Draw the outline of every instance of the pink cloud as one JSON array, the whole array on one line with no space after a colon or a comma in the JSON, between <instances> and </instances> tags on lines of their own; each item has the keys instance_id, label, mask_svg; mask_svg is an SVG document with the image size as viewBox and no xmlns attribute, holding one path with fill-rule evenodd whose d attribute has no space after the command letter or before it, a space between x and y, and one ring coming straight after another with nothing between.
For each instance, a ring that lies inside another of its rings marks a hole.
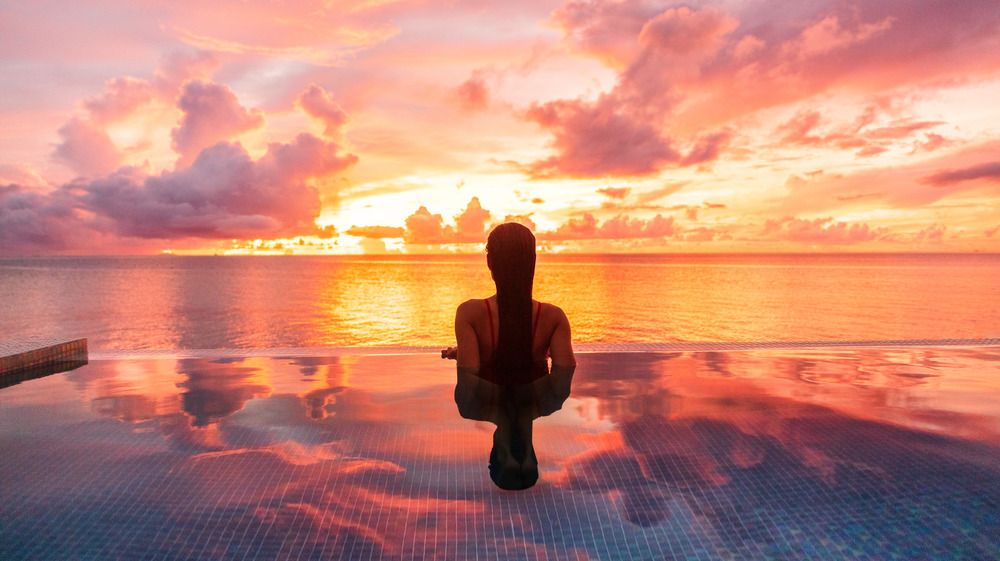
<instances>
[{"instance_id":1,"label":"pink cloud","mask_svg":"<svg viewBox=\"0 0 1000 561\"><path fill-rule=\"evenodd\" d=\"M191 164L202 150L222 141L227 141L242 133L257 129L264 125L264 115L258 110L249 110L240 105L235 95L227 86L199 80L194 80L186 84L177 106L185 113L179 126L171 130L172 148L181 156L177 163L178 169Z\"/></svg>"},{"instance_id":2,"label":"pink cloud","mask_svg":"<svg viewBox=\"0 0 1000 561\"><path fill-rule=\"evenodd\" d=\"M307 134L301 134L290 144L271 143L261 160L253 161L239 144L220 143L204 150L189 168L140 179L126 168L108 177L85 186L84 202L89 209L114 220L119 234L144 238L196 237L222 239L238 237L287 236L316 233L317 229L313 221L320 213L319 191L309 184L309 179L327 177L354 164L356 156L339 156L337 146Z\"/></svg>"},{"instance_id":3,"label":"pink cloud","mask_svg":"<svg viewBox=\"0 0 1000 561\"><path fill-rule=\"evenodd\" d=\"M663 124L680 100L676 85L681 75L697 74L697 64L715 54L724 45L724 37L737 27L735 20L713 9L694 11L687 8L665 10L645 22L634 37L639 49L619 75L615 87L592 103L581 100L559 100L531 106L524 116L554 134L555 156L530 164L528 168L533 175L577 177L639 176L655 174L669 164L691 165L709 162L719 156L719 150L729 138L729 133L719 132L706 134L695 140L688 155L683 155L676 149ZM593 9L582 19L564 19L562 23L575 21L593 31L592 25L607 25L600 19L608 14L599 9ZM624 4L621 9L643 9L637 3ZM598 22L583 21L591 17L598 17ZM568 15L556 13L556 19ZM616 17L622 15L615 9Z\"/></svg>"},{"instance_id":4,"label":"pink cloud","mask_svg":"<svg viewBox=\"0 0 1000 561\"><path fill-rule=\"evenodd\" d=\"M92 243L99 239L97 232L80 217L78 200L65 190L57 190L50 194L44 194L13 184L0 187L0 254L19 254L72 249L79 244Z\"/></svg>"},{"instance_id":5,"label":"pink cloud","mask_svg":"<svg viewBox=\"0 0 1000 561\"><path fill-rule=\"evenodd\" d=\"M871 127L878 115L875 106L868 106L853 123L840 124L827 131L820 130L823 123L821 112L814 110L802 111L775 129L775 135L780 137L779 146L800 146L852 150L856 150L859 157L872 156L885 152L895 141L908 140L918 132L944 124L940 121L918 121L899 119L883 126ZM933 135L940 138L939 144L945 140L938 135ZM934 133L927 133L928 137Z\"/></svg>"},{"instance_id":6,"label":"pink cloud","mask_svg":"<svg viewBox=\"0 0 1000 561\"><path fill-rule=\"evenodd\" d=\"M769 240L827 244L852 244L877 240L888 233L887 229L883 227L872 228L868 224L860 223L849 223L836 221L832 218L819 218L811 220L791 217L780 219L768 219L760 235L761 239Z\"/></svg>"},{"instance_id":7,"label":"pink cloud","mask_svg":"<svg viewBox=\"0 0 1000 561\"><path fill-rule=\"evenodd\" d=\"M0 185L11 184L18 184L22 186L40 186L45 185L45 181L39 173L33 167L23 164L0 164Z\"/></svg>"},{"instance_id":8,"label":"pink cloud","mask_svg":"<svg viewBox=\"0 0 1000 561\"><path fill-rule=\"evenodd\" d=\"M240 144L221 143L203 150L190 167L145 177L137 168L124 167L104 177L91 180L80 179L46 193L28 192L16 185L6 186L0 193L0 223L3 227L0 250L15 253L41 248L53 250L71 250L83 248L109 236L145 239L176 239L187 238L220 239L289 236L324 233L314 223L320 212L319 194L313 182L333 175L353 165L357 156L339 154L337 146L305 133L288 144L272 143L263 157L254 162Z\"/></svg>"},{"instance_id":9,"label":"pink cloud","mask_svg":"<svg viewBox=\"0 0 1000 561\"><path fill-rule=\"evenodd\" d=\"M563 31L567 46L621 71L612 95L616 100L615 111L635 118L638 110L662 118L656 124L657 132L666 139L675 124L679 130L708 130L760 109L802 101L826 90L880 93L904 86L924 86L932 82L942 83L1000 71L1000 59L980 55L996 50L996 35L1000 27L1000 8L973 1L942 3L935 0L921 0L905 3L857 3L840 0L822 5L797 4L794 10L777 9L763 1L727 5L728 13L708 7L696 10L681 7L658 11L652 3L632 1L610 3L574 2L553 13L552 24Z\"/></svg>"},{"instance_id":10,"label":"pink cloud","mask_svg":"<svg viewBox=\"0 0 1000 561\"><path fill-rule=\"evenodd\" d=\"M331 95L315 84L311 84L308 89L299 96L298 103L306 113L322 122L325 126L324 135L330 138L336 137L339 133L340 129L348 120L348 116L334 100Z\"/></svg>"},{"instance_id":11,"label":"pink cloud","mask_svg":"<svg viewBox=\"0 0 1000 561\"><path fill-rule=\"evenodd\" d=\"M155 95L155 91L152 85L146 80L126 76L112 79L106 83L104 92L100 96L86 100L84 106L94 121L102 124L120 120L130 115L137 109L153 100Z\"/></svg>"},{"instance_id":12,"label":"pink cloud","mask_svg":"<svg viewBox=\"0 0 1000 561\"><path fill-rule=\"evenodd\" d=\"M566 41L578 52L591 56L616 69L623 69L635 56L635 39L648 21L659 13L660 9L650 3L639 0L626 0L618 2L584 1L568 1L563 7L555 10L552 14L550 23L564 32Z\"/></svg>"},{"instance_id":13,"label":"pink cloud","mask_svg":"<svg viewBox=\"0 0 1000 561\"><path fill-rule=\"evenodd\" d=\"M487 109L490 103L490 93L484 78L478 73L474 73L474 75L457 87L454 93L459 106L466 111L477 111Z\"/></svg>"},{"instance_id":14,"label":"pink cloud","mask_svg":"<svg viewBox=\"0 0 1000 561\"><path fill-rule=\"evenodd\" d=\"M80 118L73 118L58 131L62 141L56 148L53 156L56 160L66 164L75 172L81 175L91 177L103 175L116 169L121 162L122 154L104 130L87 120Z\"/></svg>"},{"instance_id":15,"label":"pink cloud","mask_svg":"<svg viewBox=\"0 0 1000 561\"><path fill-rule=\"evenodd\" d=\"M189 81L196 79L207 81L220 64L214 52L199 50L197 51L173 51L164 56L154 75L153 85L161 97L172 100L181 93L181 87Z\"/></svg>"},{"instance_id":16,"label":"pink cloud","mask_svg":"<svg viewBox=\"0 0 1000 561\"><path fill-rule=\"evenodd\" d=\"M679 161L682 157L672 146L670 140L663 137L657 128L646 122L621 114L616 99L605 95L592 104L578 100L549 102L543 105L533 105L525 116L552 132L557 155L533 163L528 166L529 173L539 177L554 176L578 177L643 176L655 173L667 163Z\"/></svg>"},{"instance_id":17,"label":"pink cloud","mask_svg":"<svg viewBox=\"0 0 1000 561\"><path fill-rule=\"evenodd\" d=\"M618 215L601 223L590 213L585 213L579 218L571 218L552 231L542 232L537 235L539 240L554 241L562 241L592 239L625 239L671 237L677 232L673 217L665 218L658 214L650 219L629 218L625 215Z\"/></svg>"}]
</instances>

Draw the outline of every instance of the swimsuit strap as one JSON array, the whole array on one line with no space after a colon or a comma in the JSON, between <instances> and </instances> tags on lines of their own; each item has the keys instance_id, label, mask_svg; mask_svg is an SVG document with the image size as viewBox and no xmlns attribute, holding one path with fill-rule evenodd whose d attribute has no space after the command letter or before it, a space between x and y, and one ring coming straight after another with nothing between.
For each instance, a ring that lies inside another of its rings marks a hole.
<instances>
[{"instance_id":1,"label":"swimsuit strap","mask_svg":"<svg viewBox=\"0 0 1000 561\"><path fill-rule=\"evenodd\" d=\"M491 336L491 350L495 350L496 346L496 341L494 327L492 319L492 313L488 298L484 300L486 306L488 315L490 332Z\"/></svg>"}]
</instances>

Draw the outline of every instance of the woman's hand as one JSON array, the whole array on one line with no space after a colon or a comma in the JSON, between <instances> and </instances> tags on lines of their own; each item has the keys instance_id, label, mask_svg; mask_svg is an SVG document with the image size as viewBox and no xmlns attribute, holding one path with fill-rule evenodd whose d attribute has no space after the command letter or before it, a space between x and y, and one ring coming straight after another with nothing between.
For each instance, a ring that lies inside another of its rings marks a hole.
<instances>
[{"instance_id":1,"label":"woman's hand","mask_svg":"<svg viewBox=\"0 0 1000 561\"><path fill-rule=\"evenodd\" d=\"M441 358L446 359L457 360L457 347L449 347L441 351Z\"/></svg>"}]
</instances>

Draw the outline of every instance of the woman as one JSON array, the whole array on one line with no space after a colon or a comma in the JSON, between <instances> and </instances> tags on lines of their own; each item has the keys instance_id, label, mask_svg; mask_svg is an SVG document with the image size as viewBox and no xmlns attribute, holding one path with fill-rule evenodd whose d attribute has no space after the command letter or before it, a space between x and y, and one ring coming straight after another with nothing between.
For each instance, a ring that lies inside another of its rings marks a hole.
<instances>
[{"instance_id":1,"label":"woman","mask_svg":"<svg viewBox=\"0 0 1000 561\"><path fill-rule=\"evenodd\" d=\"M494 228L487 241L487 262L497 289L496 294L483 300L468 300L458 307L455 322L457 346L442 351L442 357L457 359L458 380L454 396L462 417L493 422L497 425L490 460L491 477L498 486L505 489L523 489L532 486L538 478L537 460L532 444L532 420L558 410L569 394L571 380L576 363L572 349L570 327L567 317L559 307L531 299L535 257L535 237L526 227L515 223L505 223ZM553 370L549 372L547 360L551 356Z\"/></svg>"}]
</instances>

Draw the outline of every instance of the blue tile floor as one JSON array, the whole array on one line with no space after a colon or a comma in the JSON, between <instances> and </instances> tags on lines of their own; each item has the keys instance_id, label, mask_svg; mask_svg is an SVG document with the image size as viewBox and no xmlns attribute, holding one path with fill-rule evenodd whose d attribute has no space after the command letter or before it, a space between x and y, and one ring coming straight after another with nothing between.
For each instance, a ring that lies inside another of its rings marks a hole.
<instances>
[{"instance_id":1,"label":"blue tile floor","mask_svg":"<svg viewBox=\"0 0 1000 561\"><path fill-rule=\"evenodd\" d=\"M494 426L460 418L453 400L455 366L431 354L303 356L100 357L76 369L0 389L0 560L65 559L698 559L1000 559L1000 347L886 347L580 354L571 397L557 413L535 420L534 437L542 476L533 488L515 493L495 488L486 469Z\"/></svg>"}]
</instances>

